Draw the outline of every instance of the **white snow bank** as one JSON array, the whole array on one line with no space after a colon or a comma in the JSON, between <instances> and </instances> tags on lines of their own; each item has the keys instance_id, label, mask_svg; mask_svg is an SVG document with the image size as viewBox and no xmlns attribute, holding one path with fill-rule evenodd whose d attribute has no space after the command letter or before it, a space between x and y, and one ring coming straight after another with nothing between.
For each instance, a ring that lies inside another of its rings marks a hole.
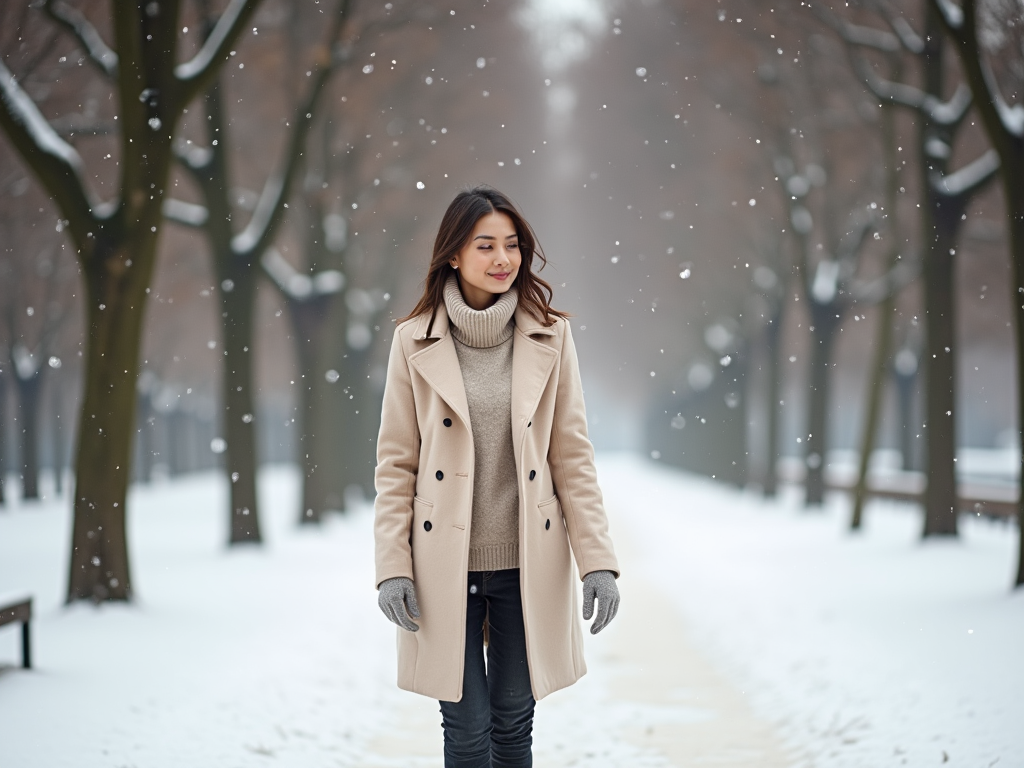
<instances>
[{"instance_id":1,"label":"white snow bank","mask_svg":"<svg viewBox=\"0 0 1024 768\"><path fill-rule=\"evenodd\" d=\"M610 508L618 510L613 524L639 539L646 554L645 573L673 592L698 644L750 695L757 712L774 722L804 758L800 764L825 768L946 765L950 768L1024 764L1024 734L1019 715L1024 679L1024 589L1011 594L1018 534L1014 524L963 517L960 541L920 541L920 514L908 505L882 501L869 503L865 530L857 536L846 532L848 504L842 496L833 497L824 511L805 511L794 496L775 503L643 460L625 456L603 456L598 469ZM623 576L623 599L628 599L628 573Z\"/></svg>"}]
</instances>

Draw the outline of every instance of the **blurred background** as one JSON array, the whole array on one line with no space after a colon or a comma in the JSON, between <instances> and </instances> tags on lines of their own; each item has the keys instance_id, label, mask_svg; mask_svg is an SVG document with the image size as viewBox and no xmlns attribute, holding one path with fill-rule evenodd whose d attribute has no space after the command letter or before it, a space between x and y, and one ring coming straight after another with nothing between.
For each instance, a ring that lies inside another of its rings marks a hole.
<instances>
[{"instance_id":1,"label":"blurred background","mask_svg":"<svg viewBox=\"0 0 1024 768\"><path fill-rule=\"evenodd\" d=\"M951 412L932 451L945 474L956 448L1011 448L1018 444L1010 251L998 166L955 53L928 2L860 2L841 14L791 3L545 0L512 3L344 3L263 0L195 99L172 114L129 121L116 68L115 31L105 2L5 3L0 43L10 75L74 160L84 199L115 207L130 191L126 143L166 122L161 184L149 275L122 291L139 297L139 340L109 338L113 346L139 346L119 403L134 398L129 473L115 486L222 466L240 489L232 505L257 512L251 467L268 462L301 462L309 479L300 512L308 520L345 507L346 493L372 497L373 444L393 320L406 314L418 297L438 220L456 191L482 182L514 197L540 236L556 306L572 313L583 368L592 438L597 449L626 449L772 494L779 471L790 481L854 460L868 436L890 469L927 470L929 418L921 358L930 337L948 355L935 363L936 413ZM40 152L8 131L0 146L1 271L0 473L6 495L61 493L72 483L90 337L87 258L54 191L70 182L55 176L42 185L29 157ZM1022 82L1014 3L988 2L979 20L980 49L1012 105ZM181 59L200 50L224 8L212 2L183 3L170 14L151 4L139 23L159 28ZM930 191L934 181L962 169L975 173L958 196ZM940 245L956 255L934 256L938 283L928 299L921 268ZM949 99L954 121L926 110ZM172 108L152 95L149 106L162 114ZM928 334L929 316L941 315L940 329Z\"/></svg>"},{"instance_id":2,"label":"blurred background","mask_svg":"<svg viewBox=\"0 0 1024 768\"><path fill-rule=\"evenodd\" d=\"M375 443L393 326L419 299L440 216L458 191L486 183L513 197L539 236L555 307L569 311L583 375L589 427L625 572L623 613L586 678L538 729L540 764L562 765L583 740L594 745L578 765L736 764L844 766L915 764L992 765L1024 749L1012 717L1021 685L1023 543L1019 535L1024 313L1024 10L1020 0L861 0L845 3L751 0L144 0L8 0L0 4L0 626L36 609L42 676L0 674L0 702L23 765L88 764L204 764L213 754L246 766L276 755L333 755L339 765L436 765L438 728L392 690L391 630L373 607L370 560ZM413 726L405 743L386 731L396 712ZM60 739L39 738L51 722L78 723ZM663 605L651 596L683 581Z\"/></svg>"}]
</instances>

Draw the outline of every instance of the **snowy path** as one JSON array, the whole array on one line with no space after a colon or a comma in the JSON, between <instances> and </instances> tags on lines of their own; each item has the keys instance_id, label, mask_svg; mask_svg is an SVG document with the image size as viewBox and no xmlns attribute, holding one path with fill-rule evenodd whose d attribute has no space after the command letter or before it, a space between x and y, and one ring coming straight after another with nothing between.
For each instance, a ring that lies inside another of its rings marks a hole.
<instances>
[{"instance_id":1,"label":"snowy path","mask_svg":"<svg viewBox=\"0 0 1024 768\"><path fill-rule=\"evenodd\" d=\"M1016 529L968 519L961 542L920 545L917 514L894 503L871 506L864 535L850 538L843 530L844 508L838 503L819 514L804 513L792 502L769 503L631 457L601 456L599 470L623 567L621 614L604 634L587 638L589 673L579 684L540 702L536 732L537 768L693 765L840 768L934 765L946 768L1020 765L1024 739L1016 714L1024 677L1019 651L1024 634L1024 594L1009 593ZM382 768L439 766L441 737L436 703L394 688L394 631L378 613L373 588L370 511L328 521L319 532L295 527L296 475L285 469L263 474L265 549L225 551L224 490L218 478L204 475L133 492L130 534L138 602L133 606L62 606L70 518L62 502L0 510L0 591L29 590L36 596L35 671L18 671L17 631L0 629L0 753L12 768L216 765L225 768L280 765Z\"/></svg>"},{"instance_id":2,"label":"snowy path","mask_svg":"<svg viewBox=\"0 0 1024 768\"><path fill-rule=\"evenodd\" d=\"M538 704L535 735L535 767L540 768L575 766L585 768L663 768L714 764L723 768L782 768L794 763L770 728L754 716L743 694L721 676L691 644L676 610L659 587L638 574L641 555L627 534L620 510L609 508L622 568L631 577L623 582L623 605L614 623L598 637L587 635L588 674L576 685L550 696ZM370 750L376 757L364 764L369 768L397 768L401 766L438 766L442 742L436 703L410 694L395 719L407 730L396 738L388 735L373 742Z\"/></svg>"}]
</instances>

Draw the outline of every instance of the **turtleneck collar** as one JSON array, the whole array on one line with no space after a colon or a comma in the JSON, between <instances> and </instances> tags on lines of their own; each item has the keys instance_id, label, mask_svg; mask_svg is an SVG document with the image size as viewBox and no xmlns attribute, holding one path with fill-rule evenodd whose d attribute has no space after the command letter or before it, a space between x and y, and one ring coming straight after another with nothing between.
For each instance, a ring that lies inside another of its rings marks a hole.
<instances>
[{"instance_id":1,"label":"turtleneck collar","mask_svg":"<svg viewBox=\"0 0 1024 768\"><path fill-rule=\"evenodd\" d=\"M453 337L458 341L468 346L479 347L492 347L507 341L514 333L514 322L513 315L518 302L518 290L514 285L506 292L500 295L493 305L483 310L475 310L467 304L460 289L455 273L448 276L444 289L444 299Z\"/></svg>"}]
</instances>

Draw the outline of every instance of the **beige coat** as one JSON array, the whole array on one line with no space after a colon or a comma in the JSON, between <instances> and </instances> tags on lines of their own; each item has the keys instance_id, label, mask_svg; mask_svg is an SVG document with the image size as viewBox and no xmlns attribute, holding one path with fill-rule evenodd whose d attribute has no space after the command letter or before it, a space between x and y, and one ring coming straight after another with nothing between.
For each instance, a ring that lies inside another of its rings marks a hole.
<instances>
[{"instance_id":1,"label":"beige coat","mask_svg":"<svg viewBox=\"0 0 1024 768\"><path fill-rule=\"evenodd\" d=\"M421 614L417 633L398 629L398 687L448 702L462 699L468 556L473 493L474 449L465 390L445 307L441 304L428 335L429 314L414 318L397 326L389 359L377 451L375 519L376 584L393 577L409 577L415 582ZM577 357L568 322L560 319L547 329L521 307L514 314L511 420L519 486L520 579L532 693L537 700L578 680L586 672L571 549L580 576L599 569L618 572L589 441Z\"/></svg>"}]
</instances>

